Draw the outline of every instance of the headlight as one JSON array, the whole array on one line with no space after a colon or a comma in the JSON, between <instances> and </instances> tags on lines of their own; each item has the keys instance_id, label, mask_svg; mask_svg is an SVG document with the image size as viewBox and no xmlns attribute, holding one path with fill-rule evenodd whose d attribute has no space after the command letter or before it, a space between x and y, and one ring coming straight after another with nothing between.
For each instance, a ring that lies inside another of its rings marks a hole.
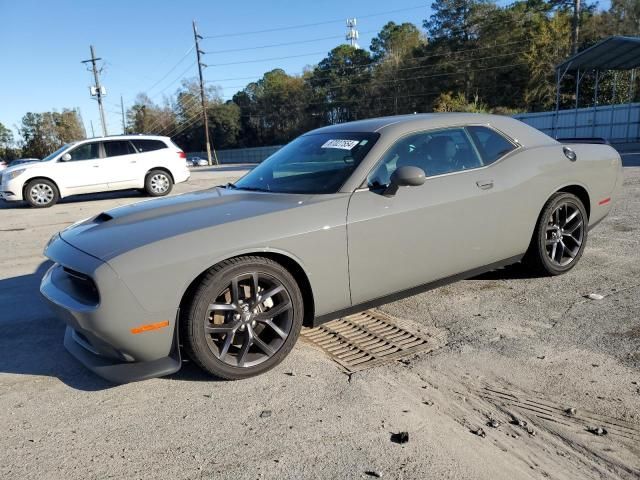
<instances>
[{"instance_id":1,"label":"headlight","mask_svg":"<svg viewBox=\"0 0 640 480\"><path fill-rule=\"evenodd\" d=\"M22 169L18 169L7 173L4 173L2 177L7 180L12 180L22 174L22 173L27 169L23 168Z\"/></svg>"}]
</instances>

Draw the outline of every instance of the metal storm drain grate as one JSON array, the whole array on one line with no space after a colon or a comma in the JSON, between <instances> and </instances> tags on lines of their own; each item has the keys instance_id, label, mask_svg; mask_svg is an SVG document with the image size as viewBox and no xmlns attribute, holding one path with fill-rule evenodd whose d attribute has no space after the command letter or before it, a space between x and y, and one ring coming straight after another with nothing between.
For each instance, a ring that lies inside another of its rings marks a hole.
<instances>
[{"instance_id":1,"label":"metal storm drain grate","mask_svg":"<svg viewBox=\"0 0 640 480\"><path fill-rule=\"evenodd\" d=\"M379 311L370 310L338 319L312 329L303 330L302 334L304 338L320 348L349 373L358 371L394 361L415 353L435 350L444 344L442 335L434 335L412 332L403 327L401 322Z\"/></svg>"}]
</instances>

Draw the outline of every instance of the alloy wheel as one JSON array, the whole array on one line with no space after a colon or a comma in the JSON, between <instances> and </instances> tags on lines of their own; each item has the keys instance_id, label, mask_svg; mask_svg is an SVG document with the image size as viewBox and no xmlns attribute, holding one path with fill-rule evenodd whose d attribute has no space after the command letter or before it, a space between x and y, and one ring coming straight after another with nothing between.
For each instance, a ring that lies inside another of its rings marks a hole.
<instances>
[{"instance_id":1,"label":"alloy wheel","mask_svg":"<svg viewBox=\"0 0 640 480\"><path fill-rule=\"evenodd\" d=\"M294 315L291 297L281 282L273 276L257 272L236 275L208 307L204 318L204 328L208 347L219 360L231 366L244 368L256 366L272 357L283 345L291 332Z\"/></svg>"},{"instance_id":2,"label":"alloy wheel","mask_svg":"<svg viewBox=\"0 0 640 480\"><path fill-rule=\"evenodd\" d=\"M547 255L553 264L558 266L565 267L572 263L580 251L584 238L585 228L584 219L579 208L572 203L564 202L557 206L550 215L547 222L545 238L545 247Z\"/></svg>"}]
</instances>

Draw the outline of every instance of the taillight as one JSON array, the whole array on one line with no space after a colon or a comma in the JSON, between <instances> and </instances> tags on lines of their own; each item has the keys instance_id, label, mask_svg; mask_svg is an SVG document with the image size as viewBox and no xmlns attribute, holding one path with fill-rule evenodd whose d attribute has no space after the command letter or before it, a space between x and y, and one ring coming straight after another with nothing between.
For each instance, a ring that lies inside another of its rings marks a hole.
<instances>
[{"instance_id":1,"label":"taillight","mask_svg":"<svg viewBox=\"0 0 640 480\"><path fill-rule=\"evenodd\" d=\"M186 153L182 151L179 151L178 154L180 158L185 159L187 158Z\"/></svg>"}]
</instances>

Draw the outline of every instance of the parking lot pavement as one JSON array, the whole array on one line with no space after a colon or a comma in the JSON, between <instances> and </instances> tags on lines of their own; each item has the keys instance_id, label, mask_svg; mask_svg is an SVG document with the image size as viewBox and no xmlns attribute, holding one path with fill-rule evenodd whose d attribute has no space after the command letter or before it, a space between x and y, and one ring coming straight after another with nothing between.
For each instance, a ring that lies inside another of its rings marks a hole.
<instances>
[{"instance_id":1,"label":"parking lot pavement","mask_svg":"<svg viewBox=\"0 0 640 480\"><path fill-rule=\"evenodd\" d=\"M300 342L282 365L262 376L238 382L212 381L189 363L174 376L119 386L110 385L83 369L62 347L63 325L46 309L38 294L39 281L47 266L41 250L49 237L69 224L112 207L143 199L135 192L102 194L69 199L45 211L4 205L0 209L0 359L0 479L205 478L391 478L638 478L640 471L640 168L626 168L624 192L610 216L590 234L582 262L566 276L532 279L519 267L504 269L381 307L383 311L413 326L443 333L446 347L348 376L310 343ZM208 171L194 170L191 180L174 188L177 194L234 180ZM408 441L400 444L393 434L408 431ZM591 292L603 295L602 301L585 298Z\"/></svg>"}]
</instances>

